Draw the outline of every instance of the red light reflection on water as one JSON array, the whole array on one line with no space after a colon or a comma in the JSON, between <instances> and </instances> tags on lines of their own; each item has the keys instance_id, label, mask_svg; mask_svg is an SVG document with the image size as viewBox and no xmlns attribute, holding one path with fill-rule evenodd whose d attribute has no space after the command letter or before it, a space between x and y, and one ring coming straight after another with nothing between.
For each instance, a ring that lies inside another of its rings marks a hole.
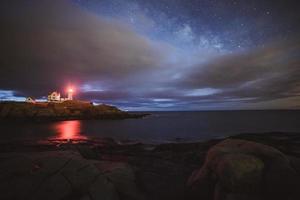
<instances>
[{"instance_id":1,"label":"red light reflection on water","mask_svg":"<svg viewBox=\"0 0 300 200\"><path fill-rule=\"evenodd\" d=\"M57 139L70 140L87 139L87 137L81 134L80 129L81 131L81 122L77 120L73 120L75 121L62 121L55 125L55 128L57 136L54 138Z\"/></svg>"}]
</instances>

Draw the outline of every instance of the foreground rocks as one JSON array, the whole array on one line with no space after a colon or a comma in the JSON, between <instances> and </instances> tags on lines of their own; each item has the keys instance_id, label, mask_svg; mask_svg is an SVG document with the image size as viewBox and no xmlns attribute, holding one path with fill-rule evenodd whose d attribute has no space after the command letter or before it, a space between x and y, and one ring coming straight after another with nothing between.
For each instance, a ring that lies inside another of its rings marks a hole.
<instances>
[{"instance_id":1,"label":"foreground rocks","mask_svg":"<svg viewBox=\"0 0 300 200\"><path fill-rule=\"evenodd\" d=\"M135 182L135 176L131 167L123 163L102 161L87 160L82 157L79 153L71 151L50 151L39 153L26 153L2 154L0 158L5 160L1 164L1 199L54 199L108 199L117 200L121 197L129 199L144 199L140 193Z\"/></svg>"},{"instance_id":2,"label":"foreground rocks","mask_svg":"<svg viewBox=\"0 0 300 200\"><path fill-rule=\"evenodd\" d=\"M147 114L135 114L122 111L117 108L113 106L107 105L94 105L90 102L82 101L71 100L60 103L51 103L45 102L37 103L15 102L0 102L0 119L19 120L59 120L82 119L114 119L137 118L142 117Z\"/></svg>"},{"instance_id":3,"label":"foreground rocks","mask_svg":"<svg viewBox=\"0 0 300 200\"><path fill-rule=\"evenodd\" d=\"M269 133L271 134L247 134L235 136L224 140L213 140L205 142L183 143L175 143L155 145L136 143L126 143L118 142L108 138L99 140L81 140L71 141L61 140L9 142L1 142L0 147L0 185L1 199L88 199L136 200L195 199L221 200L266 199L299 199L300 149L300 134Z\"/></svg>"},{"instance_id":4,"label":"foreground rocks","mask_svg":"<svg viewBox=\"0 0 300 200\"><path fill-rule=\"evenodd\" d=\"M283 153L272 147L265 145L244 140L234 139L228 139L217 144L208 151L205 163L199 170L190 177L189 184L192 188L191 195L200 199L212 199L217 200L230 199L234 200L249 199L256 200L263 199L298 199L300 196L298 189L300 185L300 179L299 175L293 167L291 166L290 161Z\"/></svg>"}]
</instances>

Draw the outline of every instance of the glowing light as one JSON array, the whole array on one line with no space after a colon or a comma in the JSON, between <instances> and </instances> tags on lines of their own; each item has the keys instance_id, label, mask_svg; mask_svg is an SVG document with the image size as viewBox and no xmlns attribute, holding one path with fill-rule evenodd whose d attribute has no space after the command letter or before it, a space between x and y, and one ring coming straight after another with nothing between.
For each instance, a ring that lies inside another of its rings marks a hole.
<instances>
[{"instance_id":1,"label":"glowing light","mask_svg":"<svg viewBox=\"0 0 300 200\"><path fill-rule=\"evenodd\" d=\"M68 92L73 93L74 91L74 89L73 88L69 88L68 91Z\"/></svg>"},{"instance_id":2,"label":"glowing light","mask_svg":"<svg viewBox=\"0 0 300 200\"><path fill-rule=\"evenodd\" d=\"M77 120L73 120L75 121L63 121L56 124L55 127L54 127L57 132L57 137L56 135L55 139L70 140L87 139L87 137L81 134L80 129L81 131L81 122Z\"/></svg>"}]
</instances>

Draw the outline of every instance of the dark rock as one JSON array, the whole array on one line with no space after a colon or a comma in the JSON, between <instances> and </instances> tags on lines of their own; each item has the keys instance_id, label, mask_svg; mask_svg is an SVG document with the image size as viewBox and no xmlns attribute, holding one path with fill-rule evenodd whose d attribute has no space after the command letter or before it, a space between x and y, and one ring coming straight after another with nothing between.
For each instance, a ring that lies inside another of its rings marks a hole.
<instances>
[{"instance_id":1,"label":"dark rock","mask_svg":"<svg viewBox=\"0 0 300 200\"><path fill-rule=\"evenodd\" d=\"M235 136L243 139L212 140L205 142L179 143L172 143L156 145L150 145L134 142L119 142L109 138L97 139L75 140L69 141L65 140L29 141L0 141L0 189L1 199L33 199L90 200L101 199L124 200L163 200L167 199L178 200L186 199L191 200L195 199L216 200L254 200L283 199L294 200L299 199L300 195L298 190L300 169L300 158L298 152L299 136L295 134L251 134Z\"/></svg>"},{"instance_id":2,"label":"dark rock","mask_svg":"<svg viewBox=\"0 0 300 200\"><path fill-rule=\"evenodd\" d=\"M106 177L100 176L96 178L96 179L89 188L88 192L90 197L94 200L98 199L108 200L118 200L120 199L116 189L112 182L109 181Z\"/></svg>"},{"instance_id":3,"label":"dark rock","mask_svg":"<svg viewBox=\"0 0 300 200\"><path fill-rule=\"evenodd\" d=\"M299 192L297 188L299 185L299 176L292 167L288 158L283 153L272 147L265 145L244 140L228 139L214 146L208 151L205 163L203 167L191 176L188 183L191 189L190 191L192 198L198 199L202 198L219 200L228 199L236 200L241 199L299 199Z\"/></svg>"},{"instance_id":4,"label":"dark rock","mask_svg":"<svg viewBox=\"0 0 300 200\"><path fill-rule=\"evenodd\" d=\"M71 101L67 101L60 103L54 103L42 102L36 103L14 102L0 102L0 119L21 120L59 120L82 119L117 119L136 118L140 118L146 116L147 114L130 113L122 111L116 107L108 105L93 105L89 102L73 100Z\"/></svg>"},{"instance_id":5,"label":"dark rock","mask_svg":"<svg viewBox=\"0 0 300 200\"><path fill-rule=\"evenodd\" d=\"M83 159L80 154L72 151L50 151L52 152L28 153L22 153L0 154L1 161L0 166L0 181L1 199L49 199L53 200L80 199L99 199L116 200L123 199L142 200L144 199L136 184L135 175L133 170L128 164L118 163L108 163L101 161Z\"/></svg>"},{"instance_id":6,"label":"dark rock","mask_svg":"<svg viewBox=\"0 0 300 200\"><path fill-rule=\"evenodd\" d=\"M116 162L99 162L99 164L97 164L98 168L101 171L105 173L105 175L108 179L115 187L121 199L136 200L141 200L145 199L136 184L137 180L136 181L135 173L133 169L130 165L124 163Z\"/></svg>"}]
</instances>

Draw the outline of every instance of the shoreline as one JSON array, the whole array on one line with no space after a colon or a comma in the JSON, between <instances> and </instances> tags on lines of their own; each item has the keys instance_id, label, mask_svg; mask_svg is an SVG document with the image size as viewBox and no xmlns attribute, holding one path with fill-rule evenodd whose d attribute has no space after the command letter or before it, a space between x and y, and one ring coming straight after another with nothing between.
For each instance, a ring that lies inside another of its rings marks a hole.
<instances>
[{"instance_id":1,"label":"shoreline","mask_svg":"<svg viewBox=\"0 0 300 200\"><path fill-rule=\"evenodd\" d=\"M131 113L122 113L120 114L106 114L100 115L96 117L72 117L74 116L66 117L56 117L58 116L52 117L9 117L1 118L0 116L0 121L6 122L4 121L21 122L56 122L63 121L82 120L115 120L134 119L140 119L150 115L152 114L144 113L139 114Z\"/></svg>"},{"instance_id":2,"label":"shoreline","mask_svg":"<svg viewBox=\"0 0 300 200\"><path fill-rule=\"evenodd\" d=\"M254 133L246 132L242 133L234 134L227 136L213 137L209 139L189 140L182 138L176 138L165 141L161 141L149 142L141 140L135 139L134 140L128 139L119 139L108 137L96 137L86 138L66 139L54 138L56 137L42 139L26 138L20 138L12 139L0 140L0 153L2 153L1 149L2 145L6 145L13 144L23 146L27 146L44 145L54 146L59 145L87 145L85 146L93 145L102 144L109 141L110 142L117 146L143 145L148 146L153 146L157 147L161 146L170 145L178 146L183 145L202 144L209 143L212 141L220 142L229 139L240 139L247 140L264 144L272 146L280 149L280 145L288 145L288 143L295 143L300 145L300 133L296 132L288 132L274 131L272 132L264 132ZM280 144L281 140L285 140L285 144ZM300 151L299 154L300 157Z\"/></svg>"}]
</instances>

